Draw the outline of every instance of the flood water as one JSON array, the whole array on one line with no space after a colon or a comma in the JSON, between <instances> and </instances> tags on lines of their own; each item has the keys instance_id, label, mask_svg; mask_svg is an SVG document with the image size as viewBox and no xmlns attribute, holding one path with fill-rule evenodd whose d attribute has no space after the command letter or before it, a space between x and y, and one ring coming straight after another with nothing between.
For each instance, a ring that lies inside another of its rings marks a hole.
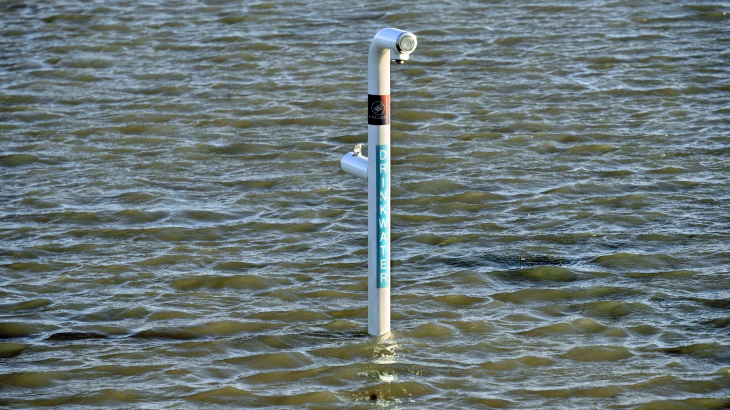
<instances>
[{"instance_id":1,"label":"flood water","mask_svg":"<svg viewBox=\"0 0 730 410\"><path fill-rule=\"evenodd\" d=\"M0 5L0 408L176 409L289 408L728 409L730 405L730 6L726 1L535 0L390 2L169 0L163 1L8 0ZM419 46L405 65L392 65L392 333L381 338L367 337L367 196L365 182L340 171L339 158L367 139L367 50L374 33L388 26L416 33Z\"/></svg>"}]
</instances>

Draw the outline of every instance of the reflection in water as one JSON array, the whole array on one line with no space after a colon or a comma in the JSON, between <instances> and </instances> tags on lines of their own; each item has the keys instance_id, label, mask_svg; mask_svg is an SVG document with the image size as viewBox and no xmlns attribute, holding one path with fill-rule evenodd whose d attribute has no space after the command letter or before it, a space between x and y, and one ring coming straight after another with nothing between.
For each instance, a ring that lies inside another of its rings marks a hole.
<instances>
[{"instance_id":1,"label":"reflection in water","mask_svg":"<svg viewBox=\"0 0 730 410\"><path fill-rule=\"evenodd\" d=\"M400 346L397 344L395 335L391 332L377 338L377 344L375 348L373 358L374 358L373 363L378 364L390 364L397 363L398 355L397 351L401 350ZM380 379L384 378L381 374Z\"/></svg>"}]
</instances>

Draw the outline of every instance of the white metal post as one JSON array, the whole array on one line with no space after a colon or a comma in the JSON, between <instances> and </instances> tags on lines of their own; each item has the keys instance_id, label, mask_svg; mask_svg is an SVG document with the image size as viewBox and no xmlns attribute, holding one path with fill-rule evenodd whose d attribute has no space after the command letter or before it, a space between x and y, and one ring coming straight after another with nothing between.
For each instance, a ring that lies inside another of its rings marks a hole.
<instances>
[{"instance_id":1,"label":"white metal post","mask_svg":"<svg viewBox=\"0 0 730 410\"><path fill-rule=\"evenodd\" d=\"M416 47L416 37L411 33L388 27L378 32L371 43L368 61L368 147L367 170L368 198L368 331L370 335L380 336L390 331L390 243L391 221L390 192L391 167L390 146L390 61L395 60L398 64L409 59L409 55ZM356 152L351 154L346 154L341 161L343 170L357 176L362 176L364 158Z\"/></svg>"},{"instance_id":2,"label":"white metal post","mask_svg":"<svg viewBox=\"0 0 730 410\"><path fill-rule=\"evenodd\" d=\"M367 145L369 162L368 173L368 334L378 336L390 331L390 211L390 176L388 172L390 165L390 49L381 47L376 37L371 43L368 62L368 141ZM385 156L385 173L378 166L381 161L380 154ZM384 198L378 196L378 187L383 189ZM376 122L369 118L378 113ZM382 223L384 230L378 226L378 221ZM379 280L381 272L384 280ZM378 210L380 204L383 208Z\"/></svg>"}]
</instances>

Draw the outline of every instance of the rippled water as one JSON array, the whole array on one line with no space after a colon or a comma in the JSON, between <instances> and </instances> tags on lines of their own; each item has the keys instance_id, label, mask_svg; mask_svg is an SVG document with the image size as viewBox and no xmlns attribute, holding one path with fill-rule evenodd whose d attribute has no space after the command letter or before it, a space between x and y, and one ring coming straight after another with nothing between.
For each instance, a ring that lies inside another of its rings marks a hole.
<instances>
[{"instance_id":1,"label":"rippled water","mask_svg":"<svg viewBox=\"0 0 730 410\"><path fill-rule=\"evenodd\" d=\"M0 4L0 400L1 407L148 408L511 408L730 409L730 8L724 1L425 1L409 4L393 2L78 1L58 0L43 2L10 0ZM366 185L338 169L340 157L366 139L366 61L370 38L383 27L398 27L418 34L418 48L406 65L392 67L393 152L393 333L380 339L367 336Z\"/></svg>"}]
</instances>

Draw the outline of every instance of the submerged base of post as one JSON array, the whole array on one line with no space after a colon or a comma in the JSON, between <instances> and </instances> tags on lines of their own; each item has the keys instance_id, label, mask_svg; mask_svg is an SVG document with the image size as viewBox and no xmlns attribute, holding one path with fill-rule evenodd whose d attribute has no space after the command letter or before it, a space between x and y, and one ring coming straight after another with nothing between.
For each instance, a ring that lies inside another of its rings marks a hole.
<instances>
[{"instance_id":1,"label":"submerged base of post","mask_svg":"<svg viewBox=\"0 0 730 410\"><path fill-rule=\"evenodd\" d=\"M390 332L390 316L391 312L390 305L390 288L377 288L373 284L369 286L368 309L368 333L373 336L381 336L389 332Z\"/></svg>"}]
</instances>

